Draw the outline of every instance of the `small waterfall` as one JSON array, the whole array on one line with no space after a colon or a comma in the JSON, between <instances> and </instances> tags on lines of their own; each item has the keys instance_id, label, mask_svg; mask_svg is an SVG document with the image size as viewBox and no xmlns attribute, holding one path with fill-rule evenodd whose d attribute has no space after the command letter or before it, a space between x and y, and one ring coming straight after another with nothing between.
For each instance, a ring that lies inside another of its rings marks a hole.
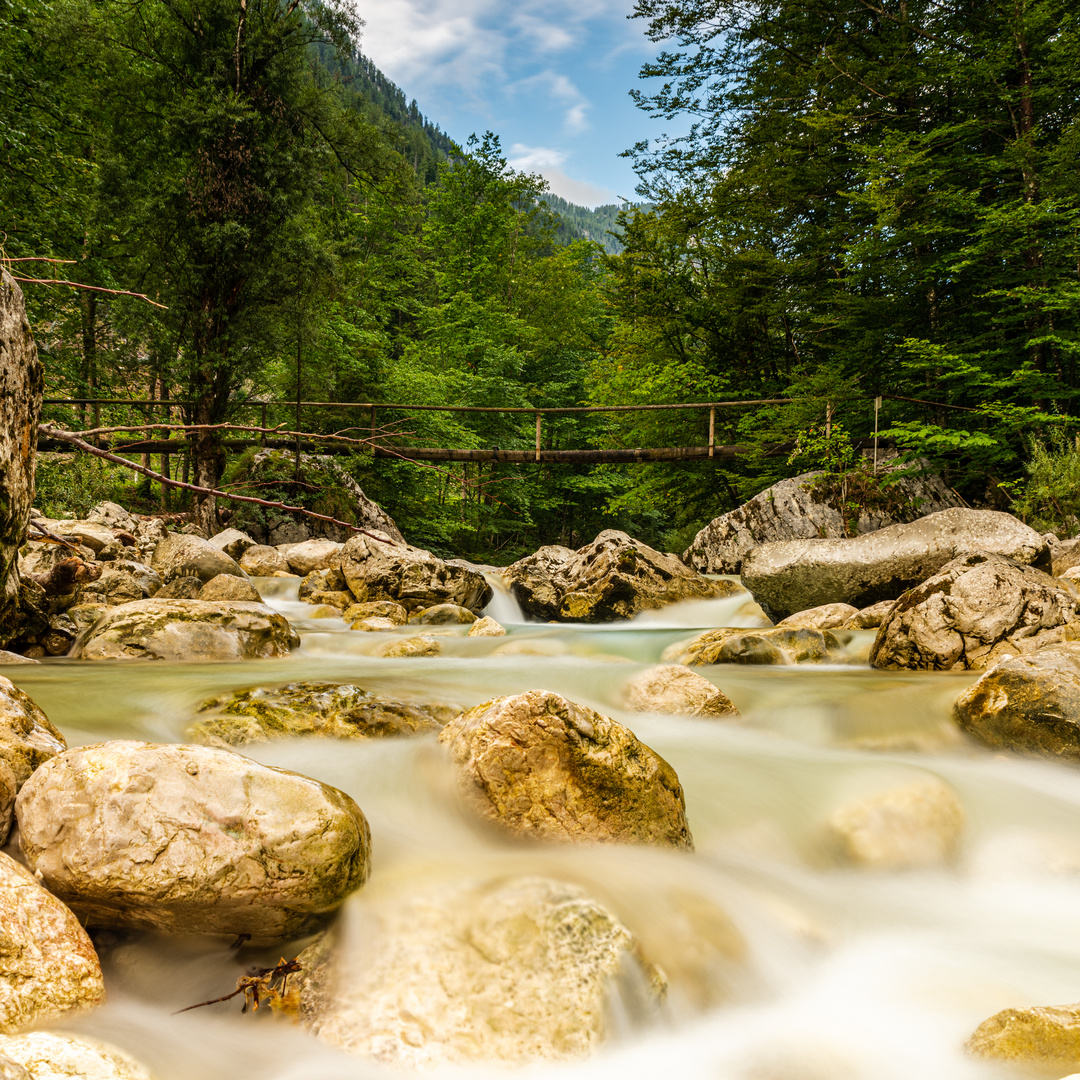
<instances>
[{"instance_id":1,"label":"small waterfall","mask_svg":"<svg viewBox=\"0 0 1080 1080\"><path fill-rule=\"evenodd\" d=\"M501 574L489 571L484 573L485 579L493 590L492 598L481 614L491 617L503 625L527 623L527 621L516 598L510 590L505 578Z\"/></svg>"}]
</instances>

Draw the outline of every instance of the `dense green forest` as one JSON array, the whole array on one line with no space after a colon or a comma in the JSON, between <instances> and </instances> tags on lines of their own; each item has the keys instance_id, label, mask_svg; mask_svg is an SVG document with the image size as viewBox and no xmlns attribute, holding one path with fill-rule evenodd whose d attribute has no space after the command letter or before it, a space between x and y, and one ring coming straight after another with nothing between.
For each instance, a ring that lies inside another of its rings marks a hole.
<instances>
[{"instance_id":1,"label":"dense green forest","mask_svg":"<svg viewBox=\"0 0 1080 1080\"><path fill-rule=\"evenodd\" d=\"M456 144L355 48L361 25L341 0L0 0L0 225L6 264L19 278L60 279L90 288L23 284L52 396L173 399L178 423L253 423L265 401L376 402L533 408L798 398L798 403L718 409L716 441L750 448L740 458L643 465L427 464L373 457L362 447L346 463L417 544L503 563L543 543L582 543L603 527L620 527L678 551L701 525L785 474L856 463L849 441L871 434L878 395L881 431L905 453L926 455L967 498L1070 528L1078 499L1054 480L1074 457L1080 291L1078 12L1065 2L753 2L640 0L634 12L659 49L635 95L644 112L678 122L687 134L633 146L641 203L585 211L549 194L541 178L510 169L492 132ZM545 447L698 446L708 438L707 412L562 415L544 421ZM381 411L402 444L507 449L533 446L533 415ZM219 434L204 429L168 467L205 487L244 483L244 462L226 454ZM367 416L334 407L269 406L269 422L321 433L364 428ZM119 482L115 474L79 459L48 490L69 501ZM78 429L94 422L87 408L48 406L47 416ZM129 478L125 501L159 502L157 489ZM146 410L110 408L111 424L146 422ZM279 493L299 501L321 495L284 478ZM204 520L218 511L211 497L193 507Z\"/></svg>"}]
</instances>

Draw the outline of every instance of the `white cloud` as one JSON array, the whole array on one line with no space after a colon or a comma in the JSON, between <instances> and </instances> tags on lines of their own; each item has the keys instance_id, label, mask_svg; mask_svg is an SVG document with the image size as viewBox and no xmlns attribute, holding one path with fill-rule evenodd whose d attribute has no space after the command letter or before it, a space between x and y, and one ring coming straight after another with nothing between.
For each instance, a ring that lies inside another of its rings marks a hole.
<instances>
[{"instance_id":1,"label":"white cloud","mask_svg":"<svg viewBox=\"0 0 1080 1080\"><path fill-rule=\"evenodd\" d=\"M564 107L563 120L565 132L576 135L589 129L587 114L590 103L574 83L564 74L549 68L513 84L511 90L516 93L538 96L542 95Z\"/></svg>"},{"instance_id":2,"label":"white cloud","mask_svg":"<svg viewBox=\"0 0 1080 1080\"><path fill-rule=\"evenodd\" d=\"M594 206L617 201L611 191L593 184L569 176L562 168L569 156L567 152L554 148L540 146L534 147L519 143L510 148L508 160L510 167L520 172L539 173L547 182L552 192L571 202L581 205Z\"/></svg>"},{"instance_id":3,"label":"white cloud","mask_svg":"<svg viewBox=\"0 0 1080 1080\"><path fill-rule=\"evenodd\" d=\"M616 198L611 191L585 181L574 179L558 168L542 168L538 170L548 183L552 192L575 204L591 207L615 202Z\"/></svg>"}]
</instances>

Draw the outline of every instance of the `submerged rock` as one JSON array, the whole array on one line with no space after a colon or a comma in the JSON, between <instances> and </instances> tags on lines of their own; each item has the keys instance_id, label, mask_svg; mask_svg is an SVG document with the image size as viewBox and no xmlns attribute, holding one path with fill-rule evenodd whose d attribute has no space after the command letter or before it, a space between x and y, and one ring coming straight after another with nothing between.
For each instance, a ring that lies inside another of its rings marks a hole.
<instances>
[{"instance_id":1,"label":"submerged rock","mask_svg":"<svg viewBox=\"0 0 1080 1080\"><path fill-rule=\"evenodd\" d=\"M350 590L359 602L382 600L396 601L411 612L435 604L454 603L478 613L492 596L491 588L481 574L462 565L446 562L421 549L394 542L389 536L383 541L359 533L346 543L342 552L341 569Z\"/></svg>"},{"instance_id":2,"label":"submerged rock","mask_svg":"<svg viewBox=\"0 0 1080 1080\"><path fill-rule=\"evenodd\" d=\"M409 622L426 625L465 625L474 623L477 619L477 615L467 608L456 604L446 603L424 608L409 617Z\"/></svg>"},{"instance_id":3,"label":"submerged rock","mask_svg":"<svg viewBox=\"0 0 1080 1080\"><path fill-rule=\"evenodd\" d=\"M155 598L121 605L107 611L70 654L87 660L104 659L234 660L284 656L299 645L299 638L284 617L263 604L247 602L213 602L198 600L163 600Z\"/></svg>"},{"instance_id":4,"label":"submerged rock","mask_svg":"<svg viewBox=\"0 0 1080 1080\"><path fill-rule=\"evenodd\" d=\"M730 700L711 682L684 666L676 665L659 665L645 670L629 683L624 692L627 707L636 711L712 717L738 717L739 712Z\"/></svg>"},{"instance_id":5,"label":"submerged rock","mask_svg":"<svg viewBox=\"0 0 1080 1080\"><path fill-rule=\"evenodd\" d=\"M662 655L662 660L692 666L728 663L775 665L806 663L842 663L849 659L839 640L830 632L804 628L777 628L754 630L727 628L705 631L692 639L669 646Z\"/></svg>"},{"instance_id":6,"label":"submerged rock","mask_svg":"<svg viewBox=\"0 0 1080 1080\"><path fill-rule=\"evenodd\" d=\"M601 532L593 542L566 557L564 548L547 547L511 566L504 572L511 589L525 613L535 618L568 621L598 622L629 618L643 610L659 608L678 601L721 597L742 591L738 585L728 581L710 580L683 565L675 555L663 554L615 529Z\"/></svg>"},{"instance_id":7,"label":"submerged rock","mask_svg":"<svg viewBox=\"0 0 1080 1080\"><path fill-rule=\"evenodd\" d=\"M1068 641L1045 647L1029 654L1012 657L996 664L960 695L955 704L954 715L959 727L992 749L1011 749L1080 761L1080 642Z\"/></svg>"},{"instance_id":8,"label":"submerged rock","mask_svg":"<svg viewBox=\"0 0 1080 1080\"><path fill-rule=\"evenodd\" d=\"M139 1062L114 1046L85 1038L34 1030L22 1035L0 1036L0 1080L116 1080L152 1080L151 1075ZM4 1071L10 1061L18 1072Z\"/></svg>"},{"instance_id":9,"label":"submerged rock","mask_svg":"<svg viewBox=\"0 0 1080 1080\"><path fill-rule=\"evenodd\" d=\"M697 534L692 544L682 555L684 563L703 573L738 574L743 561L753 548L764 543L818 538L839 539L849 535L838 497L824 498L814 492L824 473L810 472L772 485L736 509L716 518ZM889 508L863 508L854 531L860 535L953 507L964 506L963 502L937 475L924 474L899 476L890 485Z\"/></svg>"},{"instance_id":10,"label":"submerged rock","mask_svg":"<svg viewBox=\"0 0 1080 1080\"><path fill-rule=\"evenodd\" d=\"M351 684L302 682L270 687L257 687L206 701L199 707L200 718L187 728L187 736L197 742L235 746L282 737L311 736L357 739L414 735L440 731L446 721L459 714L461 709L410 703L378 695Z\"/></svg>"},{"instance_id":11,"label":"submerged rock","mask_svg":"<svg viewBox=\"0 0 1080 1080\"><path fill-rule=\"evenodd\" d=\"M70 750L41 765L23 787L16 802L21 847L31 870L89 925L180 933L250 934L257 939L297 936L309 930L367 880L371 837L365 817L350 796L308 777L259 764L228 750L192 745L163 745L121 740Z\"/></svg>"},{"instance_id":12,"label":"submerged rock","mask_svg":"<svg viewBox=\"0 0 1080 1080\"><path fill-rule=\"evenodd\" d=\"M194 576L204 583L220 574L228 574L240 577L246 577L245 573L231 557L201 537L178 533L168 534L156 547L151 562L152 568L160 574L162 580L166 585L176 578Z\"/></svg>"},{"instance_id":13,"label":"submerged rock","mask_svg":"<svg viewBox=\"0 0 1080 1080\"><path fill-rule=\"evenodd\" d=\"M771 617L779 620L795 612L839 601L860 608L894 597L922 583L955 558L972 553L992 553L1049 569L1049 555L1045 540L1032 529L1007 513L956 508L932 514L912 523L896 525L852 539L824 540L811 539L759 545L747 555L742 568L742 581Z\"/></svg>"},{"instance_id":14,"label":"submerged rock","mask_svg":"<svg viewBox=\"0 0 1080 1080\"><path fill-rule=\"evenodd\" d=\"M683 791L673 768L620 723L549 691L535 690L519 695L498 698L472 708L448 724L440 735L459 771L460 787L467 801L486 818L520 835L549 840L659 844L692 850L693 843L686 821Z\"/></svg>"},{"instance_id":15,"label":"submerged rock","mask_svg":"<svg viewBox=\"0 0 1080 1080\"><path fill-rule=\"evenodd\" d=\"M607 1036L617 987L639 1010L652 1006L663 991L662 975L643 962L636 940L615 915L578 886L540 877L506 877L489 881L437 884L374 904L361 957L335 952L333 943L317 945L301 954L301 1007L304 1023L323 1041L397 1068L493 1062L506 1065L584 1057L597 1049Z\"/></svg>"},{"instance_id":16,"label":"submerged rock","mask_svg":"<svg viewBox=\"0 0 1080 1080\"><path fill-rule=\"evenodd\" d=\"M952 788L934 777L925 777L846 804L831 814L826 826L828 846L842 861L868 869L889 870L938 867L953 861L958 850L965 819L963 807Z\"/></svg>"},{"instance_id":17,"label":"submerged rock","mask_svg":"<svg viewBox=\"0 0 1080 1080\"><path fill-rule=\"evenodd\" d=\"M899 598L880 627L870 655L871 666L890 669L984 669L997 662L1065 639L1065 625L1077 618L1077 600L1072 593L1044 572L1001 556L976 554L961 557L945 565L940 572Z\"/></svg>"},{"instance_id":18,"label":"submerged rock","mask_svg":"<svg viewBox=\"0 0 1080 1080\"><path fill-rule=\"evenodd\" d=\"M393 625L405 625L408 621L408 613L403 606L391 601L374 601L360 604L352 604L343 611L342 616L346 622L363 619L380 618L386 619Z\"/></svg>"},{"instance_id":19,"label":"submerged rock","mask_svg":"<svg viewBox=\"0 0 1080 1080\"><path fill-rule=\"evenodd\" d=\"M396 658L427 657L440 655L442 650L440 640L430 635L419 635L405 638L400 638L382 643L374 651L371 655L381 658Z\"/></svg>"},{"instance_id":20,"label":"submerged rock","mask_svg":"<svg viewBox=\"0 0 1080 1080\"><path fill-rule=\"evenodd\" d=\"M34 879L33 875L7 855L0 852L0 940L3 944L3 961L0 965L0 1031L10 1034L40 1021L96 1007L104 1001L105 991L98 955L75 914Z\"/></svg>"},{"instance_id":21,"label":"submerged rock","mask_svg":"<svg viewBox=\"0 0 1080 1080\"><path fill-rule=\"evenodd\" d=\"M1022 1066L1033 1067L1057 1073L1080 1070L1080 1004L1059 1006L1038 1006L1022 1009L1007 1009L982 1022L965 1045L968 1052L977 1057Z\"/></svg>"}]
</instances>

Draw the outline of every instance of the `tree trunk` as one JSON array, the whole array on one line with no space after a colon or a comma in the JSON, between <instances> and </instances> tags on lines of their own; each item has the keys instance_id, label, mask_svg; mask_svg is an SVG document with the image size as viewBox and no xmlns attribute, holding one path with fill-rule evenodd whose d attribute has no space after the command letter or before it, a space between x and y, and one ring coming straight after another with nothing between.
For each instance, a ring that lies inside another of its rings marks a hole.
<instances>
[{"instance_id":1,"label":"tree trunk","mask_svg":"<svg viewBox=\"0 0 1080 1080\"><path fill-rule=\"evenodd\" d=\"M22 292L6 270L0 270L0 439L0 646L11 640L22 630L23 620L20 610L20 581L18 569L18 551L25 539L29 514L33 501L37 429L43 393L43 371L25 312Z\"/></svg>"}]
</instances>

